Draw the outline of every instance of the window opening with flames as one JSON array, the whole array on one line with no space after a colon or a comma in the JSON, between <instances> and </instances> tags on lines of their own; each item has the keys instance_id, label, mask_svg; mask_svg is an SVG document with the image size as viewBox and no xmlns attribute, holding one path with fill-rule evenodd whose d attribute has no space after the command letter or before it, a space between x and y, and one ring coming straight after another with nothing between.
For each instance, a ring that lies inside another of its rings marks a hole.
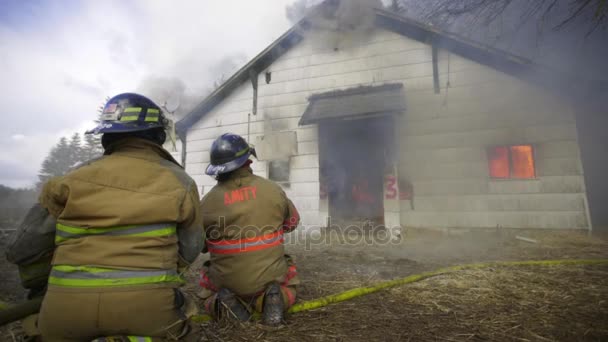
<instances>
[{"instance_id":1,"label":"window opening with flames","mask_svg":"<svg viewBox=\"0 0 608 342\"><path fill-rule=\"evenodd\" d=\"M488 161L490 177L496 179L532 179L536 178L536 174L534 152L532 145L511 145L509 146L495 146L488 149Z\"/></svg>"}]
</instances>

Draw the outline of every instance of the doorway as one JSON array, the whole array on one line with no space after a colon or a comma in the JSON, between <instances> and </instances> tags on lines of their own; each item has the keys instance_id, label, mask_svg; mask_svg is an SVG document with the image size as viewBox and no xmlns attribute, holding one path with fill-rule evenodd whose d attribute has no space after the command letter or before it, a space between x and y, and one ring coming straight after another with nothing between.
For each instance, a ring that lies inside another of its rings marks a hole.
<instances>
[{"instance_id":1,"label":"doorway","mask_svg":"<svg viewBox=\"0 0 608 342\"><path fill-rule=\"evenodd\" d=\"M321 191L327 195L329 216L332 224L344 228L354 225L359 226L369 225L376 226L384 226L384 177L386 170L393 167L394 153L394 120L392 116L384 115L378 117L358 119L327 120L319 123L319 154Z\"/></svg>"}]
</instances>

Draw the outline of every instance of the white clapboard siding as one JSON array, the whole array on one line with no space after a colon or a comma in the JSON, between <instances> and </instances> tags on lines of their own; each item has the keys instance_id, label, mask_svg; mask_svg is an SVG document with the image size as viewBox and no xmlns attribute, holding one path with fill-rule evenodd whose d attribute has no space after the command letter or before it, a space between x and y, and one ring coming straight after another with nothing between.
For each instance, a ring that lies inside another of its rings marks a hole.
<instances>
[{"instance_id":1,"label":"white clapboard siding","mask_svg":"<svg viewBox=\"0 0 608 342\"><path fill-rule=\"evenodd\" d=\"M313 31L260 74L258 94L258 115L252 116L253 89L250 82L245 82L188 130L186 142L187 156L186 169L195 179L204 193L213 186L214 180L203 173L208 161L211 142L226 131L249 137L251 142L264 133L296 131L298 153L290 159L290 183L281 185L300 210L304 226L324 225L326 221L327 201L319 201L319 151L317 125L298 126L312 94L361 86L374 86L390 83L403 83L406 109L399 118L395 127L398 156L397 171L400 177L409 181L414 186L414 201L384 201L388 222L415 227L485 227L542 228L587 228L584 182L574 117L570 108L547 91L516 78L446 51L440 51L438 64L440 92L435 94L431 46L394 33L378 29L355 42L344 41L339 49L333 49L325 33ZM534 148L537 178L530 180L491 180L488 173L487 152L490 145L531 144ZM267 177L267 162L254 162L254 172ZM266 83L264 77L265 72L271 73L271 81Z\"/></svg>"}]
</instances>

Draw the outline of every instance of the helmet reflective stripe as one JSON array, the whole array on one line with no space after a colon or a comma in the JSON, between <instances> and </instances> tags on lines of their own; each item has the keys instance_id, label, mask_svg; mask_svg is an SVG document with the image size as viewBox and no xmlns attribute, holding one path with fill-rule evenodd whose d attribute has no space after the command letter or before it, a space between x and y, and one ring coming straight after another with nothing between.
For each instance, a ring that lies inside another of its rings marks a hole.
<instances>
[{"instance_id":1,"label":"helmet reflective stripe","mask_svg":"<svg viewBox=\"0 0 608 342\"><path fill-rule=\"evenodd\" d=\"M119 227L105 228L86 228L72 227L58 223L56 226L56 230L55 243L60 243L70 239L92 236L119 236L142 237L156 237L171 236L176 234L176 225L172 223L165 223L146 225L136 225Z\"/></svg>"},{"instance_id":2,"label":"helmet reflective stripe","mask_svg":"<svg viewBox=\"0 0 608 342\"><path fill-rule=\"evenodd\" d=\"M129 107L131 108L126 108L123 112L124 114L120 117L120 121L122 122L127 121L135 121L139 120L139 113L141 113L142 109L143 108L135 107Z\"/></svg>"},{"instance_id":3,"label":"helmet reflective stripe","mask_svg":"<svg viewBox=\"0 0 608 342\"><path fill-rule=\"evenodd\" d=\"M105 106L101 118L101 122L93 129L86 132L86 134L115 133L126 133L139 131L158 128L165 128L166 123L161 108L148 98L139 94L131 93L124 93L115 96L108 101Z\"/></svg>"},{"instance_id":4,"label":"helmet reflective stripe","mask_svg":"<svg viewBox=\"0 0 608 342\"><path fill-rule=\"evenodd\" d=\"M237 169L245 164L250 156L252 155L257 157L255 150L244 138L238 135L229 133L225 133L216 139L212 144L210 151L210 162L205 171L206 174L215 176L219 174L227 173Z\"/></svg>"},{"instance_id":5,"label":"helmet reflective stripe","mask_svg":"<svg viewBox=\"0 0 608 342\"><path fill-rule=\"evenodd\" d=\"M147 110L146 116L144 121L147 122L159 122L160 110L151 108Z\"/></svg>"},{"instance_id":6,"label":"helmet reflective stripe","mask_svg":"<svg viewBox=\"0 0 608 342\"><path fill-rule=\"evenodd\" d=\"M58 286L77 287L100 287L115 286L136 285L160 283L182 283L184 282L176 270L121 270L86 266L54 265L49 278L49 284Z\"/></svg>"},{"instance_id":7,"label":"helmet reflective stripe","mask_svg":"<svg viewBox=\"0 0 608 342\"><path fill-rule=\"evenodd\" d=\"M248 147L240 151L235 154L236 157L239 157L243 155L248 152L249 152L250 148L251 147Z\"/></svg>"}]
</instances>

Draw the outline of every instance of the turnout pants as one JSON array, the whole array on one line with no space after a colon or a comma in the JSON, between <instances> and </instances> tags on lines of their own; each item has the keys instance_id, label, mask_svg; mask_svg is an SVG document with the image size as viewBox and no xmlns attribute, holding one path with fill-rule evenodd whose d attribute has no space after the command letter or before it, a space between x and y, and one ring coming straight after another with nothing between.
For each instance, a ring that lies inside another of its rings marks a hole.
<instances>
[{"instance_id":1,"label":"turnout pants","mask_svg":"<svg viewBox=\"0 0 608 342\"><path fill-rule=\"evenodd\" d=\"M285 257L288 265L288 270L284 277L280 283L281 292L285 311L295 304L297 297L297 285L300 281L297 275L297 269L295 263L287 254ZM204 301L204 308L207 313L214 316L216 312L215 303L216 305L217 292L219 292L219 287L212 283L208 276L210 263L208 260L201 269L200 274L200 281L201 291L197 294ZM246 308L251 312L262 312L264 297L264 289L258 293L247 295L243 295L237 294L237 297Z\"/></svg>"},{"instance_id":2,"label":"turnout pants","mask_svg":"<svg viewBox=\"0 0 608 342\"><path fill-rule=\"evenodd\" d=\"M188 300L178 289L166 288L115 290L106 290L97 292L91 289L79 291L72 288L68 289L50 286L43 301L38 321L38 325L43 341L90 341L96 338L111 336L141 336L163 338L174 340L182 339L188 333L189 328L187 320L195 302Z\"/></svg>"}]
</instances>

